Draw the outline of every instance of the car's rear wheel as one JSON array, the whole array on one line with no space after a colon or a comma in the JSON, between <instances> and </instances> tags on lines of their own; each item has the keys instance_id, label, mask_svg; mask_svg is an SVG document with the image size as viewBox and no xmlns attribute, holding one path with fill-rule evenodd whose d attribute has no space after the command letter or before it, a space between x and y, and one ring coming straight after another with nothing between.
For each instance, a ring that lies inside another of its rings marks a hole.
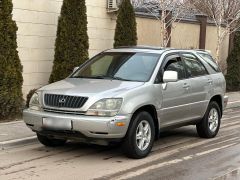
<instances>
[{"instance_id":1,"label":"car's rear wheel","mask_svg":"<svg viewBox=\"0 0 240 180\"><path fill-rule=\"evenodd\" d=\"M200 137L207 138L211 138L215 137L218 133L220 127L221 119L221 113L220 108L217 102L213 101L211 101L208 106L207 110L204 117L203 118L197 125L197 131Z\"/></svg>"},{"instance_id":2,"label":"car's rear wheel","mask_svg":"<svg viewBox=\"0 0 240 180\"><path fill-rule=\"evenodd\" d=\"M59 139L49 138L49 137L38 134L37 133L37 137L40 143L48 147L54 147L61 146L65 145L66 141L66 140Z\"/></svg>"},{"instance_id":3,"label":"car's rear wheel","mask_svg":"<svg viewBox=\"0 0 240 180\"><path fill-rule=\"evenodd\" d=\"M152 116L147 112L140 112L135 115L134 115L129 127L128 131L123 143L123 149L125 153L128 157L138 159L146 157L150 152L152 148L154 142L155 132L154 124Z\"/></svg>"}]
</instances>

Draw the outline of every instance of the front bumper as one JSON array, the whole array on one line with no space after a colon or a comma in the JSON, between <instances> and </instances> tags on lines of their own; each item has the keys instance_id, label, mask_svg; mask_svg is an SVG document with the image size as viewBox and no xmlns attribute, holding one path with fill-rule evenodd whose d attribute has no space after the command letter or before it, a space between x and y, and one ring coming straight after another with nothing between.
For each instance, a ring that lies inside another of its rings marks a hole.
<instances>
[{"instance_id":1,"label":"front bumper","mask_svg":"<svg viewBox=\"0 0 240 180\"><path fill-rule=\"evenodd\" d=\"M44 134L44 132L51 132L53 135L56 131L56 136L60 132L70 132L79 133L83 135L83 136L87 138L106 139L116 139L123 138L127 131L131 116L132 115L120 115L113 117L100 117L80 115L74 115L55 113L40 111L35 111L27 109L23 111L23 118L27 126L34 131L39 133ZM43 126L43 119L50 118L55 122L58 123L57 121L71 121L71 130L62 128L57 131L55 129L47 128ZM124 126L117 126L116 123L120 123L118 122L124 123ZM68 135L69 133L65 133L66 139L68 139Z\"/></svg>"}]
</instances>

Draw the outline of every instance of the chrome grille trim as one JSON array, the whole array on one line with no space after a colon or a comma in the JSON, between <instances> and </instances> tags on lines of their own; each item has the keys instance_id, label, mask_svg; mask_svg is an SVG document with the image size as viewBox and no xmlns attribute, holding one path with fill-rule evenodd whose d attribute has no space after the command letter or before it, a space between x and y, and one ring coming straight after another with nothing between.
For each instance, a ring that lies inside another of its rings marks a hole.
<instances>
[{"instance_id":1,"label":"chrome grille trim","mask_svg":"<svg viewBox=\"0 0 240 180\"><path fill-rule=\"evenodd\" d=\"M85 104L88 99L88 97L74 96L63 95L51 94L45 94L44 97L44 103L47 107L62 108L68 108L75 109L80 108Z\"/></svg>"},{"instance_id":2,"label":"chrome grille trim","mask_svg":"<svg viewBox=\"0 0 240 180\"><path fill-rule=\"evenodd\" d=\"M57 113L65 114L80 115L84 115L85 113L86 112L80 111L73 111L61 110L57 109L59 110L55 109L44 108L42 109L46 112Z\"/></svg>"}]
</instances>

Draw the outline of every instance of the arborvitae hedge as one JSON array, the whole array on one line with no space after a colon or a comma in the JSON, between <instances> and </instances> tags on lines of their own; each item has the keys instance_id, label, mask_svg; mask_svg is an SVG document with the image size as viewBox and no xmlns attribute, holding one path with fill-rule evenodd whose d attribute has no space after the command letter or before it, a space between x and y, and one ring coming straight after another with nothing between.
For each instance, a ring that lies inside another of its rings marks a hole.
<instances>
[{"instance_id":1,"label":"arborvitae hedge","mask_svg":"<svg viewBox=\"0 0 240 180\"><path fill-rule=\"evenodd\" d=\"M114 47L125 46L133 46L137 45L137 32L136 23L135 12L130 0L123 0L121 5L120 6L117 18L117 22L116 27L114 41L115 39L114 46Z\"/></svg>"},{"instance_id":2,"label":"arborvitae hedge","mask_svg":"<svg viewBox=\"0 0 240 180\"><path fill-rule=\"evenodd\" d=\"M22 72L22 66L18 55L17 46L17 40L16 42L17 37L16 33L18 29L16 23L12 18L12 13L13 5L11 0L0 0L0 119L7 119L14 118L20 115L22 110L23 102L22 85L23 81Z\"/></svg>"},{"instance_id":3,"label":"arborvitae hedge","mask_svg":"<svg viewBox=\"0 0 240 180\"><path fill-rule=\"evenodd\" d=\"M230 91L239 91L240 89L240 33L239 31L235 33L234 42L234 47L227 60L228 67L227 70L226 80L227 84L227 90Z\"/></svg>"},{"instance_id":4,"label":"arborvitae hedge","mask_svg":"<svg viewBox=\"0 0 240 180\"><path fill-rule=\"evenodd\" d=\"M74 67L78 66L85 62L88 58L88 49L89 47L87 31L87 20L85 0L64 0L63 3L58 23L57 36L55 44L55 52L54 63L51 76L50 75L49 83L55 82L61 80L65 78L73 71Z\"/></svg>"}]
</instances>

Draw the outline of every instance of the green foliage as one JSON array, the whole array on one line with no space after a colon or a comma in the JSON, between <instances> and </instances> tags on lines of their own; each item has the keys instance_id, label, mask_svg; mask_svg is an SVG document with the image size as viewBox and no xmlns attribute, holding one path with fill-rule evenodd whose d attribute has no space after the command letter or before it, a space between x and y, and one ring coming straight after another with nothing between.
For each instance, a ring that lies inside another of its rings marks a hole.
<instances>
[{"instance_id":1,"label":"green foliage","mask_svg":"<svg viewBox=\"0 0 240 180\"><path fill-rule=\"evenodd\" d=\"M63 79L73 72L74 67L78 66L85 62L88 58L88 49L89 47L87 31L87 20L85 0L64 0L62 5L61 14L58 21L58 25L57 36L55 44L55 52L54 63L51 76L50 75L49 84Z\"/></svg>"},{"instance_id":2,"label":"green foliage","mask_svg":"<svg viewBox=\"0 0 240 180\"><path fill-rule=\"evenodd\" d=\"M30 100L33 95L37 90L38 89L32 89L32 91L31 89L27 95L26 100L26 108L29 108L29 104Z\"/></svg>"},{"instance_id":3,"label":"green foliage","mask_svg":"<svg viewBox=\"0 0 240 180\"><path fill-rule=\"evenodd\" d=\"M0 0L0 119L11 119L16 117L20 115L21 113L23 103L22 94L22 85L23 81L22 72L22 66L18 55L17 46L17 40L16 42L17 37L16 33L18 29L16 23L12 18L12 13L13 5L11 0Z\"/></svg>"},{"instance_id":4,"label":"green foliage","mask_svg":"<svg viewBox=\"0 0 240 180\"><path fill-rule=\"evenodd\" d=\"M234 39L234 47L227 60L228 67L227 70L226 80L227 84L227 90L230 91L239 91L240 89L240 32L236 32Z\"/></svg>"},{"instance_id":5,"label":"green foliage","mask_svg":"<svg viewBox=\"0 0 240 180\"><path fill-rule=\"evenodd\" d=\"M123 0L121 5L120 6L118 14L116 27L114 41L115 39L114 46L114 47L125 46L133 46L137 45L137 30L136 23L135 12L130 0Z\"/></svg>"}]
</instances>

